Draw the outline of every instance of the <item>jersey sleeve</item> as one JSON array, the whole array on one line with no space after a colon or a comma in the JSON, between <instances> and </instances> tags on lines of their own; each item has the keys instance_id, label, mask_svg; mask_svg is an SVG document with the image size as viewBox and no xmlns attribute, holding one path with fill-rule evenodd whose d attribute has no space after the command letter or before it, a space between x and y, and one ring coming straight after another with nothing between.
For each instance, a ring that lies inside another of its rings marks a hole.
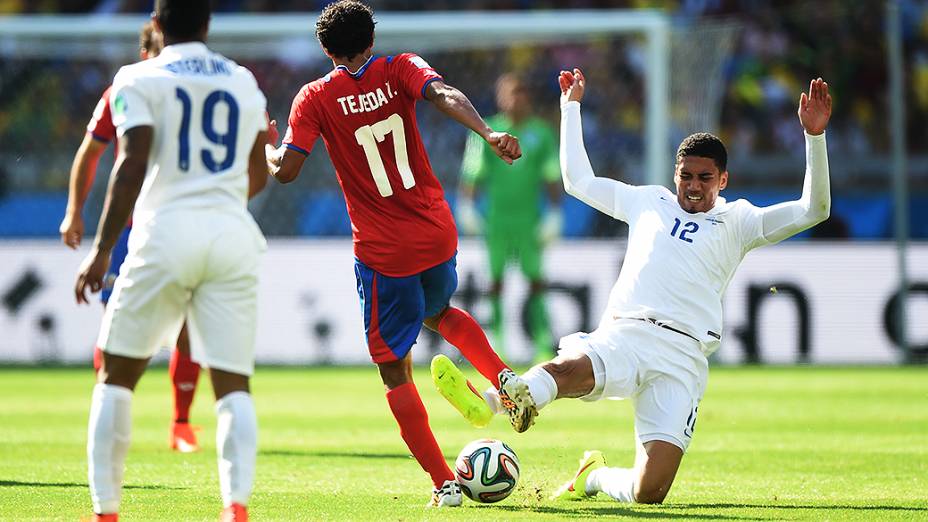
<instances>
[{"instance_id":1,"label":"jersey sleeve","mask_svg":"<svg viewBox=\"0 0 928 522\"><path fill-rule=\"evenodd\" d=\"M735 202L738 213L739 229L741 237L742 252L746 253L751 250L771 243L765 238L764 231L764 209L756 206L745 200L742 199Z\"/></svg>"},{"instance_id":2,"label":"jersey sleeve","mask_svg":"<svg viewBox=\"0 0 928 522\"><path fill-rule=\"evenodd\" d=\"M414 99L420 99L424 97L425 89L430 82L444 79L424 59L413 53L405 53L399 55L395 58L397 69L397 77L400 89Z\"/></svg>"},{"instance_id":3,"label":"jersey sleeve","mask_svg":"<svg viewBox=\"0 0 928 522\"><path fill-rule=\"evenodd\" d=\"M318 118L313 106L312 92L309 84L302 88L293 101L288 121L288 127L282 142L286 148L308 155L320 133Z\"/></svg>"},{"instance_id":4,"label":"jersey sleeve","mask_svg":"<svg viewBox=\"0 0 928 522\"><path fill-rule=\"evenodd\" d=\"M108 143L114 139L116 135L116 129L113 123L112 114L109 104L112 86L104 91L94 110L92 117L87 126L87 130L93 138L104 143Z\"/></svg>"},{"instance_id":5,"label":"jersey sleeve","mask_svg":"<svg viewBox=\"0 0 928 522\"><path fill-rule=\"evenodd\" d=\"M147 88L148 83L130 70L123 68L115 77L111 93L109 106L112 113L112 121L117 131L117 136L121 137L131 128L154 124L154 113L147 95Z\"/></svg>"}]
</instances>

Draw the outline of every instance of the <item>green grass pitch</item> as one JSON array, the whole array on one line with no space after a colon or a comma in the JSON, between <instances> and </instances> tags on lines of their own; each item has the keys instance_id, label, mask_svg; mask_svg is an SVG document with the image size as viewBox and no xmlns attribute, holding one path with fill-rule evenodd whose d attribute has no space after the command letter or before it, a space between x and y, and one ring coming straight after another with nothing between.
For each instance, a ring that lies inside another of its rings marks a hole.
<instances>
[{"instance_id":1,"label":"green grass pitch","mask_svg":"<svg viewBox=\"0 0 928 522\"><path fill-rule=\"evenodd\" d=\"M435 432L449 460L469 441L483 437L501 438L515 449L522 463L522 477L514 495L496 505L482 505L466 501L463 509L425 511L431 484L406 450L388 408L374 366L363 368L258 368L253 384L260 427L257 475L250 511L253 520L548 520L610 518L677 520L928 520L928 368L713 368L694 439L666 503L659 506L621 505L601 496L581 502L550 502L546 496L572 474L583 449L601 448L612 465L630 466L634 454L631 408L627 402L560 401L543 410L535 427L525 434L514 434L503 416L482 431L470 427L436 393L424 368L415 374ZM89 369L0 369L0 520L77 520L91 513L86 474L85 438L92 379ZM166 370L155 368L141 380L133 405L133 438L128 459L121 517L125 520L216 520L219 510L211 390L204 379L194 404L193 422L202 426L203 453L176 455L167 449L168 425L172 411Z\"/></svg>"}]
</instances>

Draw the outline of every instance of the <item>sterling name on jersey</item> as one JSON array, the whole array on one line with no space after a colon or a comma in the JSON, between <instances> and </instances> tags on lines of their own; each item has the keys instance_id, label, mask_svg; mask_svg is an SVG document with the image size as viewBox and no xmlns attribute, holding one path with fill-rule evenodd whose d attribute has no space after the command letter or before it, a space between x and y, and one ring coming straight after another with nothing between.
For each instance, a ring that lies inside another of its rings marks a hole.
<instances>
[{"instance_id":1,"label":"sterling name on jersey","mask_svg":"<svg viewBox=\"0 0 928 522\"><path fill-rule=\"evenodd\" d=\"M266 128L266 100L249 70L210 50L200 41L166 46L158 57L120 68L114 80L110 102L111 113L119 138L132 127L151 126L155 129L146 177L134 209L133 220L136 226L144 225L160 213L186 208L231 209L241 212L245 210L247 201L249 156L258 133Z\"/></svg>"},{"instance_id":2,"label":"sterling name on jersey","mask_svg":"<svg viewBox=\"0 0 928 522\"><path fill-rule=\"evenodd\" d=\"M289 148L308 156L318 136L322 137L344 194L351 223L355 254L363 263L388 276L401 277L416 274L451 259L457 247L457 231L441 186L433 173L416 123L415 102L422 98L428 83L442 78L423 59L413 54L406 53L394 56L373 56L355 73L340 65L325 76L302 87L293 102L283 143Z\"/></svg>"},{"instance_id":3,"label":"sterling name on jersey","mask_svg":"<svg viewBox=\"0 0 928 522\"><path fill-rule=\"evenodd\" d=\"M612 322L618 317L649 318L659 320L700 340L706 356L716 350L720 343L722 328L722 296L745 254L752 249L768 243L763 237L763 224L759 209L743 199L728 204L721 196L709 212L692 214L683 210L672 192L661 186L631 186L622 184L615 192L617 217L630 225L627 252L619 277L610 294L608 306L599 326Z\"/></svg>"}]
</instances>

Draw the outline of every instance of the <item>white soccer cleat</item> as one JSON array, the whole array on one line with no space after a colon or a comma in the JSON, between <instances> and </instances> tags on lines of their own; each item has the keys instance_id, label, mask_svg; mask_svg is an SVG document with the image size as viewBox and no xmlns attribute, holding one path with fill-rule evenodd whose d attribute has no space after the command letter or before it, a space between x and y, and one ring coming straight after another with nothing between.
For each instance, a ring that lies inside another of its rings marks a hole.
<instances>
[{"instance_id":1,"label":"white soccer cleat","mask_svg":"<svg viewBox=\"0 0 928 522\"><path fill-rule=\"evenodd\" d=\"M518 434L527 431L534 422L538 412L535 402L530 393L527 383L510 369L505 369L499 373L500 388L499 393L501 403L508 412L510 421L514 429Z\"/></svg>"},{"instance_id":2,"label":"white soccer cleat","mask_svg":"<svg viewBox=\"0 0 928 522\"><path fill-rule=\"evenodd\" d=\"M462 492L460 486L456 480L446 480L440 488L434 488L432 494L431 501L425 506L428 508L459 507L462 503Z\"/></svg>"}]
</instances>

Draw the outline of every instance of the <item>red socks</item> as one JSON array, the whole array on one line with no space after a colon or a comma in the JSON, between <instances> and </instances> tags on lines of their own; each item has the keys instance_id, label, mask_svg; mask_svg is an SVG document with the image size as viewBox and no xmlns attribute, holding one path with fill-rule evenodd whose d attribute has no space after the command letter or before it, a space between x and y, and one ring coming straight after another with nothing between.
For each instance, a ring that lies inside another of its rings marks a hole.
<instances>
[{"instance_id":1,"label":"red socks","mask_svg":"<svg viewBox=\"0 0 928 522\"><path fill-rule=\"evenodd\" d=\"M446 480L453 480L454 476L449 468L429 426L427 413L414 384L410 382L388 391L386 397L392 412L399 425L401 435L407 446L424 470L430 475L435 487L441 487Z\"/></svg>"},{"instance_id":2,"label":"red socks","mask_svg":"<svg viewBox=\"0 0 928 522\"><path fill-rule=\"evenodd\" d=\"M186 355L175 349L172 353L169 365L169 373L173 386L175 410L174 422L188 423L190 408L193 400L200 369L199 365Z\"/></svg>"},{"instance_id":3,"label":"red socks","mask_svg":"<svg viewBox=\"0 0 928 522\"><path fill-rule=\"evenodd\" d=\"M486 378L497 388L499 387L498 375L501 370L509 368L502 361L490 345L485 334L479 325L467 312L450 306L438 325L439 333L451 344L456 347L467 360Z\"/></svg>"}]
</instances>

